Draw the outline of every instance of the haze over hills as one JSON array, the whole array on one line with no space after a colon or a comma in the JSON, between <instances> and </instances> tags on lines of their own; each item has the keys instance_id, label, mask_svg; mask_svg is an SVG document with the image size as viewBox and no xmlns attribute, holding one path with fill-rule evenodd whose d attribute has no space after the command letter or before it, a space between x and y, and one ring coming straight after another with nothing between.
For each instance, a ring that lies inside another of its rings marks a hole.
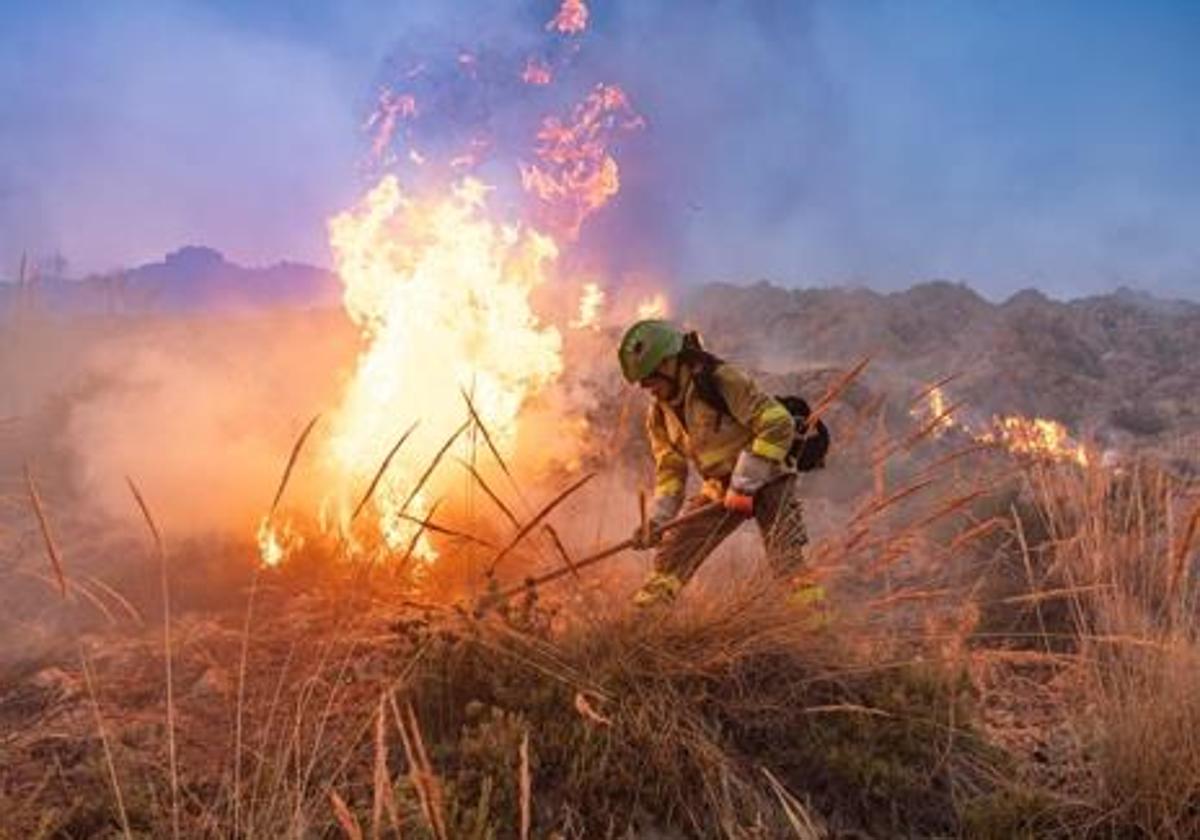
<instances>
[{"instance_id":1,"label":"haze over hills","mask_svg":"<svg viewBox=\"0 0 1200 840\"><path fill-rule=\"evenodd\" d=\"M870 354L873 368L911 379L915 387L955 376L945 388L953 401L965 400L964 418L986 421L990 415L1016 413L1054 418L1104 447L1163 447L1191 461L1200 429L1200 304L1162 300L1127 290L1065 302L1055 301L1034 290L1025 290L998 304L987 301L965 285L931 281L899 293L883 294L863 289L784 289L763 282L753 286L711 285L698 290L688 304L689 319L709 336L718 337L723 352L773 370L839 363Z\"/></svg>"},{"instance_id":2,"label":"haze over hills","mask_svg":"<svg viewBox=\"0 0 1200 840\"><path fill-rule=\"evenodd\" d=\"M148 263L129 270L85 277L77 280L33 270L28 275L29 288L23 297L17 277L0 284L0 311L22 305L60 313L159 313L232 310L250 307L310 307L336 304L341 290L335 274L311 265L287 261L264 267L245 267L229 261L217 250L201 246L184 246L166 255L161 262Z\"/></svg>"},{"instance_id":3,"label":"haze over hills","mask_svg":"<svg viewBox=\"0 0 1200 840\"><path fill-rule=\"evenodd\" d=\"M681 317L700 329L720 353L772 372L844 364L870 354L873 370L897 375L915 387L954 375L946 390L953 401L965 400L963 418L984 421L993 414L1016 413L1054 418L1106 448L1156 447L1188 458L1200 433L1200 303L1165 300L1123 288L1105 295L1058 302L1031 288L995 304L963 284L937 281L918 284L903 292L881 293L862 288L785 288L765 282L747 286L713 283L682 295ZM0 316L28 309L58 314L161 314L255 310L268 307L317 308L337 306L341 287L332 271L289 261L261 268L241 267L213 249L188 245L154 262L117 274L74 280L36 275L23 289L16 281L0 282Z\"/></svg>"}]
</instances>

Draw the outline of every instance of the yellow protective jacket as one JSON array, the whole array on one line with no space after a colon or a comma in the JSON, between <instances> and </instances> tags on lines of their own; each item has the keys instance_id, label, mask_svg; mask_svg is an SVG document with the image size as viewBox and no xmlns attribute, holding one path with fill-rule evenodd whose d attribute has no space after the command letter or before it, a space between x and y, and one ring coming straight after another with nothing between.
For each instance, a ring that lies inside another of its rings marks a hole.
<instances>
[{"instance_id":1,"label":"yellow protective jacket","mask_svg":"<svg viewBox=\"0 0 1200 840\"><path fill-rule=\"evenodd\" d=\"M680 394L671 404L654 399L647 415L647 430L655 463L655 497L678 496L684 492L690 461L704 481L703 493L713 499L721 498L740 453L747 449L764 458L783 463L795 436L795 424L790 412L778 401L761 391L749 377L733 365L721 364L711 373L729 408L728 415L705 401L697 392L691 367L685 366L680 371Z\"/></svg>"}]
</instances>

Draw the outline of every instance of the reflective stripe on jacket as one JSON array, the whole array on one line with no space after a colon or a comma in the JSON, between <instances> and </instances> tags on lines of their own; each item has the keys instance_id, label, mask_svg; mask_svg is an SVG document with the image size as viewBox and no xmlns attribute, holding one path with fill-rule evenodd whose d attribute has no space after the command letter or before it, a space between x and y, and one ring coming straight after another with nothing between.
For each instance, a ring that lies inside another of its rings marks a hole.
<instances>
[{"instance_id":1,"label":"reflective stripe on jacket","mask_svg":"<svg viewBox=\"0 0 1200 840\"><path fill-rule=\"evenodd\" d=\"M705 482L704 493L715 498L722 493L739 455L745 448L769 460L783 462L795 436L794 421L789 411L775 399L761 391L747 375L733 365L721 364L712 374L728 406L728 415L710 405L699 396L689 368L684 367L680 375L682 397L670 404L654 400L647 416L647 429L656 467L655 496L673 496L683 493L690 461Z\"/></svg>"}]
</instances>

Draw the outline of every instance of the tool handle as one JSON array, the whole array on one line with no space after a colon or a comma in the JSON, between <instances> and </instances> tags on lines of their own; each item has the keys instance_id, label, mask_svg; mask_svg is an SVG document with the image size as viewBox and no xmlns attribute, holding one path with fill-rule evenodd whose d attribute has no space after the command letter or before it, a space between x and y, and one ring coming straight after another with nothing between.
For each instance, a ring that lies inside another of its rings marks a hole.
<instances>
[{"instance_id":1,"label":"tool handle","mask_svg":"<svg viewBox=\"0 0 1200 840\"><path fill-rule=\"evenodd\" d=\"M561 568L537 577L530 578L520 584L502 592L496 597L497 601L504 601L531 588L545 584L602 561L627 549L634 547L637 541L629 538L599 551L574 563L572 568ZM700 518L714 510L721 507L721 503L710 503L673 519L656 528L659 533L667 532Z\"/></svg>"}]
</instances>

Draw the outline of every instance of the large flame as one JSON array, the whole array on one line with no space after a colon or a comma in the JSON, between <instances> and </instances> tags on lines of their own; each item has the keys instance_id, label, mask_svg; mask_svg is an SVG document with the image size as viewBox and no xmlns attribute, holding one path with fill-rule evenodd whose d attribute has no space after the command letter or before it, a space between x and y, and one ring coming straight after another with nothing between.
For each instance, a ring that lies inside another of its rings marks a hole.
<instances>
[{"instance_id":1,"label":"large flame","mask_svg":"<svg viewBox=\"0 0 1200 840\"><path fill-rule=\"evenodd\" d=\"M416 482L466 415L464 392L468 394L497 446L512 450L522 403L557 377L561 369L559 332L541 323L529 305L530 292L546 280L546 267L558 254L553 241L526 227L497 225L486 214L487 187L473 178L460 181L448 196L426 201L404 194L396 177L388 175L354 208L331 219L330 235L338 272L344 284L344 306L368 343L333 421L331 448L339 525L346 530L356 495L366 488L399 434L416 421L419 425L383 476L371 500L378 532L390 550L412 550L420 556L431 557L434 551L423 537L415 541L419 520L447 487L436 475L417 493Z\"/></svg>"},{"instance_id":2,"label":"large flame","mask_svg":"<svg viewBox=\"0 0 1200 840\"><path fill-rule=\"evenodd\" d=\"M620 134L644 125L620 86L598 83L564 116L547 116L535 125L531 163L515 163L525 193L527 222L503 221L487 207L491 188L470 175L498 151L485 123L458 131L460 114L447 115L454 132L423 132L417 123L437 118L438 98L435 80L468 88L493 75L477 53L459 51L448 75L417 61L381 92L364 127L370 135L370 168L408 170L419 192L406 191L395 174L384 175L357 205L330 220L330 239L347 314L359 328L365 345L339 404L327 423L320 483L326 496L319 509L319 527L353 549L429 559L437 555L423 527L441 501L454 502L466 485L453 472L434 468L439 458L468 454L467 416L485 428L489 442L506 461L515 453L522 408L560 376L562 339L558 329L542 321L531 306L532 292L545 283L558 255L558 242L573 243L585 219L614 198L621 184L612 147ZM590 16L584 0L562 0L548 27L557 48L526 56L523 66L509 69L534 88L553 84L564 56L573 55ZM560 294L580 293L576 317L563 316L564 326L593 331L605 316L606 290L600 283L567 283ZM264 563L275 566L300 544L283 516L264 520L257 535ZM579 422L556 416L552 420L561 439L583 434ZM540 457L552 449L566 461L578 454L569 446L539 447ZM665 297L651 300L654 311L665 310ZM548 395L540 409L560 404Z\"/></svg>"}]
</instances>

